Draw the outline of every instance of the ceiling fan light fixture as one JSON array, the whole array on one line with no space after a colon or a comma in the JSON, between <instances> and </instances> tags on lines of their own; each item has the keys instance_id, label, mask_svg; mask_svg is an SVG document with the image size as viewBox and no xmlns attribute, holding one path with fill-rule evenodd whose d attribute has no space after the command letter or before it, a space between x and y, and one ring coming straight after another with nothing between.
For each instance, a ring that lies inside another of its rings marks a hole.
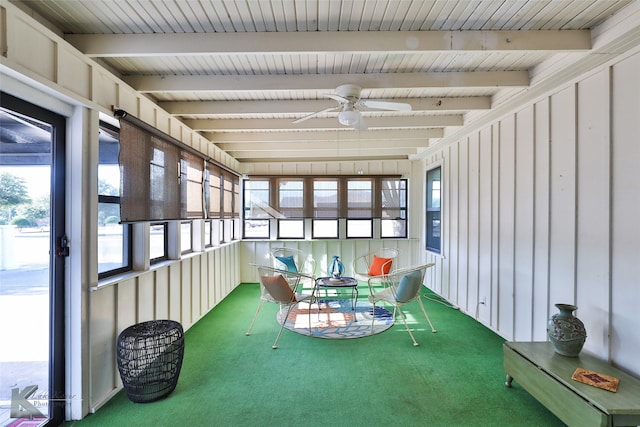
<instances>
[{"instance_id":1,"label":"ceiling fan light fixture","mask_svg":"<svg viewBox=\"0 0 640 427\"><path fill-rule=\"evenodd\" d=\"M339 113L338 118L339 122L343 125L347 126L351 126L355 124L359 119L359 113L349 106L345 106L344 110Z\"/></svg>"}]
</instances>

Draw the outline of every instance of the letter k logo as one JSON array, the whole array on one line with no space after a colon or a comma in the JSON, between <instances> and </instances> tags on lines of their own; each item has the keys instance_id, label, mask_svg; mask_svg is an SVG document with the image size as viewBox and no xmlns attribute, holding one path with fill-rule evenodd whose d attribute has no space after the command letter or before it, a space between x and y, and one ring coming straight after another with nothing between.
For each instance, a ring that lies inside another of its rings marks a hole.
<instances>
[{"instance_id":1,"label":"letter k logo","mask_svg":"<svg viewBox=\"0 0 640 427\"><path fill-rule=\"evenodd\" d=\"M35 406L33 406L27 399L33 395L38 388L35 384L25 387L20 393L19 388L12 388L10 418L26 418L33 419L34 417L39 418L46 418Z\"/></svg>"}]
</instances>

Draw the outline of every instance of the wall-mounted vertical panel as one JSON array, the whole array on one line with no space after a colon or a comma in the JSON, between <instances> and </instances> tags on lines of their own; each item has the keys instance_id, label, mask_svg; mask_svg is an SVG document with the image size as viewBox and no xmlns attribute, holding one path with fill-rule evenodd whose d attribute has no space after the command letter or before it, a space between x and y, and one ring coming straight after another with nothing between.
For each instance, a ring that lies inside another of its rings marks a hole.
<instances>
[{"instance_id":1,"label":"wall-mounted vertical panel","mask_svg":"<svg viewBox=\"0 0 640 427\"><path fill-rule=\"evenodd\" d=\"M216 296L217 292L219 292L216 286L214 266L215 266L215 262L214 258L215 252L213 251L207 251L205 254L207 269L206 283L207 289L207 303L210 308L214 307L216 304Z\"/></svg>"},{"instance_id":2,"label":"wall-mounted vertical panel","mask_svg":"<svg viewBox=\"0 0 640 427\"><path fill-rule=\"evenodd\" d=\"M118 106L119 102L119 86L106 72L94 66L93 73L93 93L94 101L99 104L105 106ZM136 112L132 112L129 110L132 114L136 114Z\"/></svg>"},{"instance_id":3,"label":"wall-mounted vertical panel","mask_svg":"<svg viewBox=\"0 0 640 427\"><path fill-rule=\"evenodd\" d=\"M479 133L474 133L469 137L468 144L468 206L467 210L468 236L467 265L467 311L473 314L475 319L479 316L479 249L479 211L480 207L479 190L479 162L480 158L479 137Z\"/></svg>"},{"instance_id":4,"label":"wall-mounted vertical panel","mask_svg":"<svg viewBox=\"0 0 640 427\"><path fill-rule=\"evenodd\" d=\"M640 375L640 339L638 339L638 307L640 307L640 292L639 288L640 268L640 148L639 142L640 128L640 83L637 72L640 68L640 52L614 66L612 72L612 169L611 221L612 227L611 274L611 357L614 363L634 368L636 375Z\"/></svg>"},{"instance_id":5,"label":"wall-mounted vertical panel","mask_svg":"<svg viewBox=\"0 0 640 427\"><path fill-rule=\"evenodd\" d=\"M155 319L169 319L169 271L168 266L155 270Z\"/></svg>"},{"instance_id":6,"label":"wall-mounted vertical panel","mask_svg":"<svg viewBox=\"0 0 640 427\"><path fill-rule=\"evenodd\" d=\"M132 278L117 284L115 313L117 313L116 318L117 322L116 329L113 333L112 337L106 338L110 341L101 340L102 343L109 345L109 342L113 345L113 350L115 353L115 345L119 334L128 327L138 323L137 311L138 305L137 298L138 294L137 289L137 278ZM117 371L117 365L114 364L113 368L117 386L121 387L121 380ZM92 394L92 406L101 402L103 396ZM91 327L92 331L100 326L92 322ZM104 369L104 366L93 368L92 373L97 369ZM93 353L94 346L90 349Z\"/></svg>"},{"instance_id":7,"label":"wall-mounted vertical panel","mask_svg":"<svg viewBox=\"0 0 640 427\"><path fill-rule=\"evenodd\" d=\"M114 106L128 112L133 112L138 110L138 95L132 90L127 87L121 85L118 87L117 104Z\"/></svg>"},{"instance_id":8,"label":"wall-mounted vertical panel","mask_svg":"<svg viewBox=\"0 0 640 427\"><path fill-rule=\"evenodd\" d=\"M448 176L449 210L448 212L449 232L447 240L448 244L448 265L449 269L448 286L448 298L453 302L458 303L458 282L459 260L458 251L460 250L459 239L459 172L458 168L459 162L459 142L451 146L449 151Z\"/></svg>"},{"instance_id":9,"label":"wall-mounted vertical panel","mask_svg":"<svg viewBox=\"0 0 640 427\"><path fill-rule=\"evenodd\" d=\"M492 258L491 263L492 274L491 293L491 307L490 305L491 324L495 330L498 330L498 318L500 298L499 297L499 265L500 209L499 201L500 187L500 178L501 174L500 165L501 154L500 145L500 127L497 123L491 126L492 140L492 187L491 202L492 204L491 247Z\"/></svg>"},{"instance_id":10,"label":"wall-mounted vertical panel","mask_svg":"<svg viewBox=\"0 0 640 427\"><path fill-rule=\"evenodd\" d=\"M499 217L498 232L498 320L497 327L501 334L509 339L513 339L514 329L514 287L515 213L515 116L505 117L499 124L500 138L500 156L499 169L500 167L498 202Z\"/></svg>"},{"instance_id":11,"label":"wall-mounted vertical panel","mask_svg":"<svg viewBox=\"0 0 640 427\"><path fill-rule=\"evenodd\" d=\"M550 108L549 100L545 99L534 104L534 123L535 131L534 154L535 167L534 172L534 221L533 225L534 231L533 299L533 314L532 319L533 325L532 340L537 341L543 341L547 339L546 326L549 315L549 231L550 211L549 207L550 165L550 124L549 120Z\"/></svg>"},{"instance_id":12,"label":"wall-mounted vertical panel","mask_svg":"<svg viewBox=\"0 0 640 427\"><path fill-rule=\"evenodd\" d=\"M155 291L154 278L155 272L147 272L139 276L138 277L138 283L137 290L138 294L137 299L138 305L137 309L138 313L138 322L142 322L156 319L155 318Z\"/></svg>"},{"instance_id":13,"label":"wall-mounted vertical panel","mask_svg":"<svg viewBox=\"0 0 640 427\"><path fill-rule=\"evenodd\" d=\"M515 167L515 260L514 268L515 280L514 284L515 288L514 301L515 306L514 319L514 339L522 341L531 340L533 326L532 322L533 304L533 270L534 200L532 196L534 183L534 132L533 107L529 106L516 114Z\"/></svg>"},{"instance_id":14,"label":"wall-mounted vertical panel","mask_svg":"<svg viewBox=\"0 0 640 427\"><path fill-rule=\"evenodd\" d=\"M576 212L575 208L576 168L576 120L575 113L576 107L575 88L572 86L560 92L551 96L551 139L550 208L551 212L550 233L550 273L549 277L550 285L550 303L553 305L557 303L575 303L575 224ZM553 307L552 312L557 311Z\"/></svg>"},{"instance_id":15,"label":"wall-mounted vertical panel","mask_svg":"<svg viewBox=\"0 0 640 427\"><path fill-rule=\"evenodd\" d=\"M191 269L191 259L186 259L180 263L181 268L180 271L181 297L182 303L181 308L182 318L181 323L185 329L191 326L193 322L192 292Z\"/></svg>"},{"instance_id":16,"label":"wall-mounted vertical panel","mask_svg":"<svg viewBox=\"0 0 640 427\"><path fill-rule=\"evenodd\" d=\"M457 304L469 313L468 298L468 291L469 237L468 225L469 217L468 213L469 209L468 191L469 183L469 142L468 138L461 141L459 145L459 150L457 170L458 191L457 204L457 242L458 246L457 255ZM475 306L472 311L475 311Z\"/></svg>"},{"instance_id":17,"label":"wall-mounted vertical panel","mask_svg":"<svg viewBox=\"0 0 640 427\"><path fill-rule=\"evenodd\" d=\"M583 321L589 337L585 348L603 358L608 358L609 338L609 278L610 268L609 257L603 257L603 253L610 253L609 233L610 161L609 120L603 120L610 117L609 86L609 73L601 72L583 81L578 84L577 149L577 222L576 287L578 314L589 313L588 317Z\"/></svg>"},{"instance_id":18,"label":"wall-mounted vertical panel","mask_svg":"<svg viewBox=\"0 0 640 427\"><path fill-rule=\"evenodd\" d=\"M87 99L91 99L92 95L92 67L81 57L72 53L67 49L61 47L59 50L58 73L58 84L80 96Z\"/></svg>"},{"instance_id":19,"label":"wall-mounted vertical panel","mask_svg":"<svg viewBox=\"0 0 640 427\"><path fill-rule=\"evenodd\" d=\"M209 266L207 253L199 253L200 274L200 278L199 283L201 296L200 305L200 310L203 315L209 311L213 306L213 305L209 303L210 299L209 276Z\"/></svg>"},{"instance_id":20,"label":"wall-mounted vertical panel","mask_svg":"<svg viewBox=\"0 0 640 427\"><path fill-rule=\"evenodd\" d=\"M117 335L126 328L134 324L138 323L138 304L137 299L138 295L137 290L137 278L133 278L119 283L117 286L117 304L116 308L117 318ZM97 325L92 325L92 329Z\"/></svg>"},{"instance_id":21,"label":"wall-mounted vertical panel","mask_svg":"<svg viewBox=\"0 0 640 427\"><path fill-rule=\"evenodd\" d=\"M116 386L116 351L115 346L117 326L116 319L113 314L116 310L117 287L113 286L101 292L90 292L90 308L91 327L89 333L89 344L92 350L90 356L90 364L92 375L90 375L92 397L94 401L108 396Z\"/></svg>"},{"instance_id":22,"label":"wall-mounted vertical panel","mask_svg":"<svg viewBox=\"0 0 640 427\"><path fill-rule=\"evenodd\" d=\"M169 315L171 320L182 322L182 304L181 279L181 272L180 264L173 264L169 266Z\"/></svg>"},{"instance_id":23,"label":"wall-mounted vertical panel","mask_svg":"<svg viewBox=\"0 0 640 427\"><path fill-rule=\"evenodd\" d=\"M9 42L11 45L7 52L8 58L12 60L17 64L53 82L57 81L56 69L57 51L57 44L53 39L48 30L41 31L16 15L12 23L12 29Z\"/></svg>"},{"instance_id":24,"label":"wall-mounted vertical panel","mask_svg":"<svg viewBox=\"0 0 640 427\"><path fill-rule=\"evenodd\" d=\"M204 314L201 310L201 303L203 296L201 292L200 260L200 258L196 256L190 258L191 264L191 279L190 277L192 305L191 303L192 311L192 322L194 323Z\"/></svg>"},{"instance_id":25,"label":"wall-mounted vertical panel","mask_svg":"<svg viewBox=\"0 0 640 427\"><path fill-rule=\"evenodd\" d=\"M223 271L226 266L221 262L221 249L214 250L214 274L216 294L215 296L216 300L216 305L225 297L223 278Z\"/></svg>"},{"instance_id":26,"label":"wall-mounted vertical panel","mask_svg":"<svg viewBox=\"0 0 640 427\"><path fill-rule=\"evenodd\" d=\"M479 138L478 213L478 293L479 305L477 319L485 324L491 324L490 314L492 298L492 245L492 184L493 160L492 127L486 127L480 131Z\"/></svg>"}]
</instances>

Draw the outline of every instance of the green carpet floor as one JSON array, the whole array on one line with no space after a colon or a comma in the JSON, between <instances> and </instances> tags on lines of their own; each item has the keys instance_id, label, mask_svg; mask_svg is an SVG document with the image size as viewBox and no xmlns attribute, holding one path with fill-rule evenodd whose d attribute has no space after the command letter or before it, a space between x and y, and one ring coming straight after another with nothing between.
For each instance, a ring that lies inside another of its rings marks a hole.
<instances>
[{"instance_id":1,"label":"green carpet floor","mask_svg":"<svg viewBox=\"0 0 640 427\"><path fill-rule=\"evenodd\" d=\"M265 304L251 336L244 336L258 302L259 289L257 284L243 284L187 332L183 368L175 391L165 399L148 404L133 404L122 391L96 413L79 422L68 422L66 426L388 426L560 426L564 425L517 384L510 390L504 386L505 375L502 365L502 344L504 340L466 315L430 300L423 301L438 332L431 334L416 302L406 308L417 319L416 338L422 346L414 347L401 322L379 335L349 340L324 340L284 331L277 350L271 348L278 326L275 320L276 305Z\"/></svg>"}]
</instances>

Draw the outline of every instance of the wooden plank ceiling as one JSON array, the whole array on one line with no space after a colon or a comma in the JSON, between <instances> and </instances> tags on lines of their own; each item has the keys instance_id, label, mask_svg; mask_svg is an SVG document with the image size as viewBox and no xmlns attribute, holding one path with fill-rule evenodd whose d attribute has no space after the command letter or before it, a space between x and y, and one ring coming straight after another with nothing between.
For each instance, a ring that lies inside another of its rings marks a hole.
<instances>
[{"instance_id":1,"label":"wooden plank ceiling","mask_svg":"<svg viewBox=\"0 0 640 427\"><path fill-rule=\"evenodd\" d=\"M495 107L503 99L510 98L530 88L532 71L550 61L588 55L592 47L592 29L633 1L571 0L514 1L510 0L371 0L133 0L121 1L31 0L13 2L36 13L62 34L72 45L112 70L135 89L143 93L240 161L274 161L396 159L410 159L452 132ZM350 99L366 125L346 126L339 123L338 115L345 107L334 97L343 93L338 87L345 84L361 86L359 97ZM409 104L410 112L366 107L371 100ZM302 121L297 121L316 112L322 112Z\"/></svg>"}]
</instances>

